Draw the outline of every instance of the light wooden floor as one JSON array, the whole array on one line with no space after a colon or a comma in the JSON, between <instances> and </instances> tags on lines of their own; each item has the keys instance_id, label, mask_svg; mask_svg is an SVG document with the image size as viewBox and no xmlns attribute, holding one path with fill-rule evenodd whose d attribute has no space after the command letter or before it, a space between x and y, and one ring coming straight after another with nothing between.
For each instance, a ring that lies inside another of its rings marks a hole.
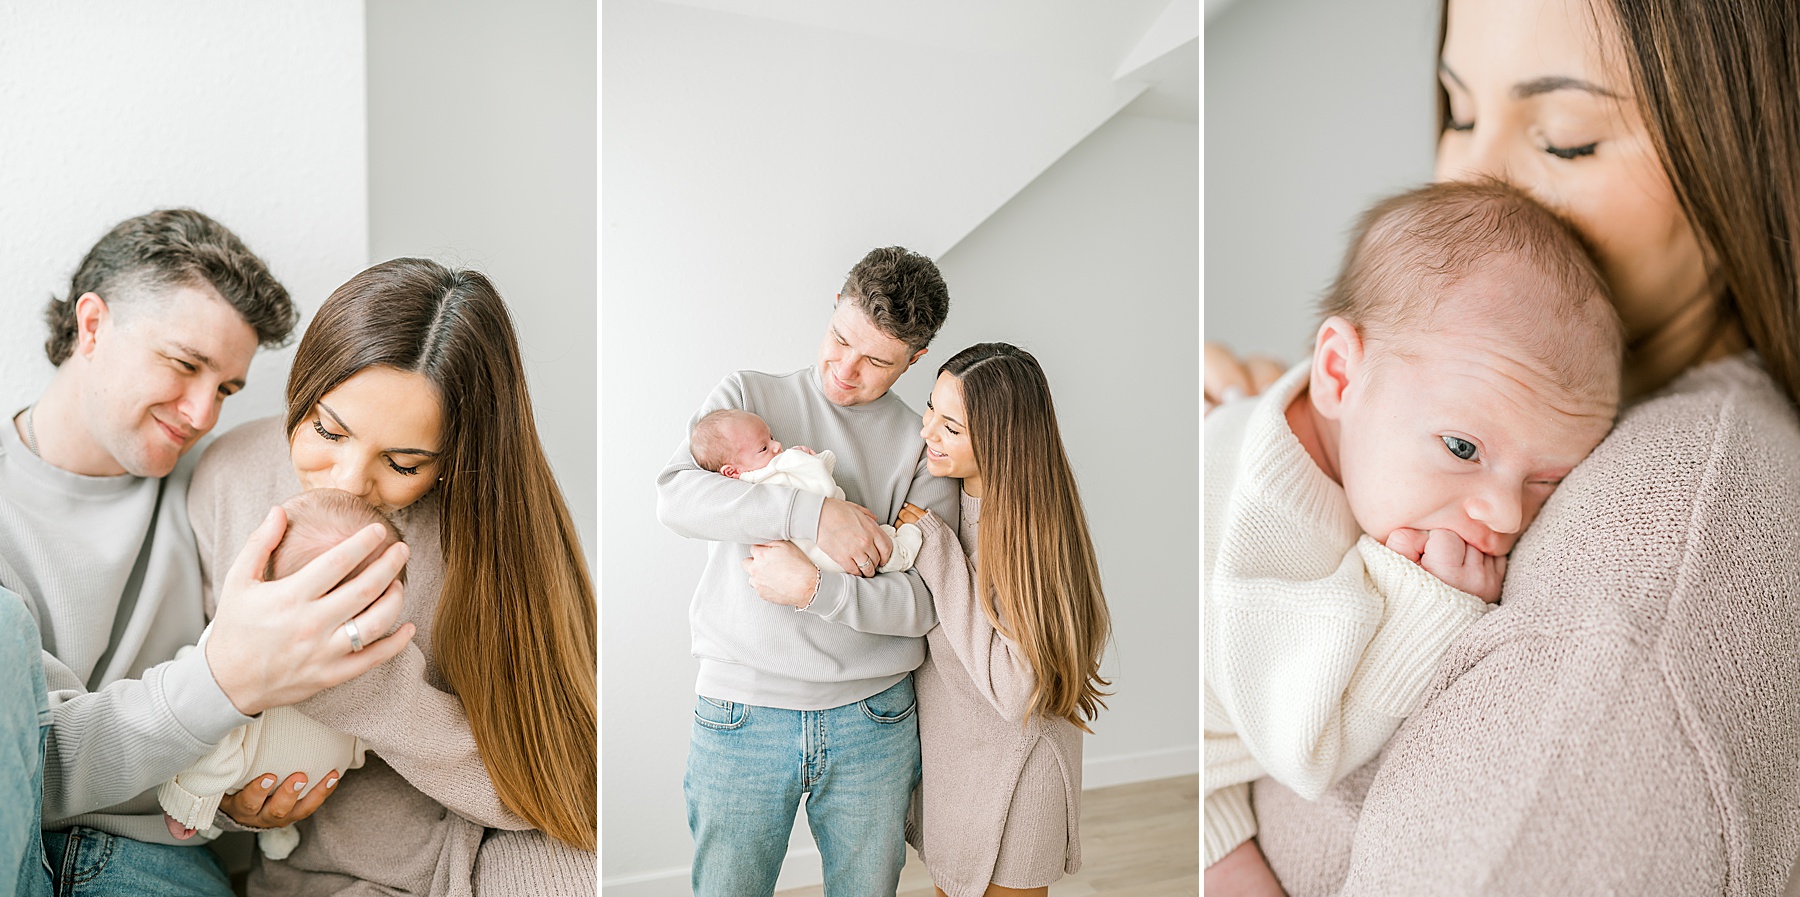
<instances>
[{"instance_id":1,"label":"light wooden floor","mask_svg":"<svg viewBox=\"0 0 1800 897\"><path fill-rule=\"evenodd\" d=\"M1050 888L1051 897L1194 897L1199 894L1199 779L1194 775L1086 791L1083 795L1081 830L1083 865L1079 873L1067 876ZM923 865L909 847L907 863L902 874L897 897L933 897L933 885ZM824 897L821 885L778 892L777 897Z\"/></svg>"}]
</instances>

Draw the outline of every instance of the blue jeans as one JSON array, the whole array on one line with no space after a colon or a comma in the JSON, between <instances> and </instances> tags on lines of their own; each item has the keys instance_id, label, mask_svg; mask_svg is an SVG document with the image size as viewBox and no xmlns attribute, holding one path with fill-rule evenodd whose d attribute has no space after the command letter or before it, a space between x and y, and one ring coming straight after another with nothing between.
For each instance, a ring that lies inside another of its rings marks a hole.
<instances>
[{"instance_id":1,"label":"blue jeans","mask_svg":"<svg viewBox=\"0 0 1800 897\"><path fill-rule=\"evenodd\" d=\"M113 895L141 895L145 897L232 897L228 878L220 862L203 846L176 846L144 842L77 825L66 832L44 832L44 851L55 876L55 897L109 897Z\"/></svg>"},{"instance_id":2,"label":"blue jeans","mask_svg":"<svg viewBox=\"0 0 1800 897\"><path fill-rule=\"evenodd\" d=\"M42 661L41 639L35 622L19 596L0 587L0 734L0 819L0 875L16 875L15 891L21 897L46 897L51 893L41 840L44 750L51 719Z\"/></svg>"},{"instance_id":3,"label":"blue jeans","mask_svg":"<svg viewBox=\"0 0 1800 897\"><path fill-rule=\"evenodd\" d=\"M0 858L0 874L17 869L14 893L22 897L98 897L102 895L143 895L147 897L185 897L189 895L231 896L228 879L218 861L202 846L173 846L141 842L78 826L67 832L41 832L45 744L51 721L42 662L41 639L35 623L18 596L0 587L0 736Z\"/></svg>"},{"instance_id":4,"label":"blue jeans","mask_svg":"<svg viewBox=\"0 0 1800 897\"><path fill-rule=\"evenodd\" d=\"M691 882L696 897L753 897L773 894L799 801L806 794L807 818L822 857L827 897L867 897L894 894L905 858L904 823L912 793L920 777L920 756L913 684L910 676L881 693L856 703L819 711L784 710L699 697L696 702L684 788L695 851Z\"/></svg>"}]
</instances>

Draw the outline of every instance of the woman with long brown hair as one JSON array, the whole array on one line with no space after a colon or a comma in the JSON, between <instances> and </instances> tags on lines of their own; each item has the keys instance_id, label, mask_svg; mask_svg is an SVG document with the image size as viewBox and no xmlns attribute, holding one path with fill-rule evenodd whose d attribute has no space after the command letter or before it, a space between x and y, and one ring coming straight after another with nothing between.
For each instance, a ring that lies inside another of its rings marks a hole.
<instances>
[{"instance_id":1,"label":"woman with long brown hair","mask_svg":"<svg viewBox=\"0 0 1800 897\"><path fill-rule=\"evenodd\" d=\"M1376 760L1309 803L1267 779L1254 786L1259 835L1235 850L1249 876L1231 891L1207 869L1207 892L1325 894L1781 894L1800 845L1800 550L1800 213L1800 6L1788 0L1447 0L1436 67L1439 88L1436 177L1454 180L1499 176L1566 215L1592 245L1626 331L1625 406L1613 432L1566 480L1510 555L1500 608L1469 629L1439 665L1422 703ZM1206 390L1213 399L1253 375L1209 347Z\"/></svg>"},{"instance_id":2,"label":"woman with long brown hair","mask_svg":"<svg viewBox=\"0 0 1800 897\"><path fill-rule=\"evenodd\" d=\"M397 259L371 267L340 287L319 310L297 350L287 388L287 415L248 423L221 438L203 457L188 501L210 591L270 505L303 488L333 487L358 495L396 518L410 550L404 621L394 635L414 641L396 660L297 705L311 718L363 739L370 751L366 767L324 782L335 793L304 805L300 846L286 862L257 862L251 893L335 893L359 880L407 894L591 892L595 882L596 742L594 593L574 526L537 435L522 359L506 306L485 276L419 259ZM357 630L354 617L343 627L347 653L381 635Z\"/></svg>"},{"instance_id":3,"label":"woman with long brown hair","mask_svg":"<svg viewBox=\"0 0 1800 897\"><path fill-rule=\"evenodd\" d=\"M900 519L920 524L925 540L914 568L929 586L940 622L927 636L927 660L915 673L923 773L908 831L942 896L1046 894L1051 882L1078 869L1082 734L1104 704L1099 664L1111 628L1095 554L1043 371L1031 353L1005 343L983 343L967 348L942 365L924 416L925 463L934 475L961 480L961 522L956 529L908 504Z\"/></svg>"}]
</instances>

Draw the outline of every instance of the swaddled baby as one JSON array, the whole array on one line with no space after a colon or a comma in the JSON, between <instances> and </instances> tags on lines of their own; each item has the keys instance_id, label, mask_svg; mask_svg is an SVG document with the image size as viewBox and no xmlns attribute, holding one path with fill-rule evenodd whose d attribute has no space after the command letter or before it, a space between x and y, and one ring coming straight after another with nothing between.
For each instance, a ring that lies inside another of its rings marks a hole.
<instances>
[{"instance_id":1,"label":"swaddled baby","mask_svg":"<svg viewBox=\"0 0 1800 897\"><path fill-rule=\"evenodd\" d=\"M841 500L846 496L834 479L836 457L829 449L817 452L800 445L784 450L761 417L748 411L725 409L708 414L696 423L690 435L690 447L696 462L704 469L747 482L780 485ZM888 561L877 569L882 573L905 571L912 567L923 538L918 528L910 523L897 528L884 524L880 528L893 540L893 549ZM794 543L822 572L847 573L811 540L795 539Z\"/></svg>"},{"instance_id":2,"label":"swaddled baby","mask_svg":"<svg viewBox=\"0 0 1800 897\"><path fill-rule=\"evenodd\" d=\"M208 838L220 834L213 824L222 797L238 792L261 774L303 772L309 785L303 795L316 787L333 787L337 780L329 774L363 766L365 746L356 737L332 730L290 707L270 708L249 723L230 731L214 750L158 789L171 835L185 839L202 830ZM286 578L320 555L373 523L383 524L388 537L344 579L352 578L403 536L395 525L374 507L354 495L334 489L315 489L297 494L283 503L288 522L284 536L270 557L266 580ZM290 826L258 832L259 849L270 859L285 859L299 842L299 834ZM210 626L196 646L182 649L182 655L205 644ZM366 639L378 638L381 633L363 633Z\"/></svg>"}]
</instances>

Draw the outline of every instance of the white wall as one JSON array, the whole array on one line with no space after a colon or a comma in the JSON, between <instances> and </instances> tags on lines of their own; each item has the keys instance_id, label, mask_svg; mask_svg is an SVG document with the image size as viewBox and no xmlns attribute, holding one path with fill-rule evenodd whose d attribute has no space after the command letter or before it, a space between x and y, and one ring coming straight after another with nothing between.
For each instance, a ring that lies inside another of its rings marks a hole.
<instances>
[{"instance_id":1,"label":"white wall","mask_svg":"<svg viewBox=\"0 0 1800 897\"><path fill-rule=\"evenodd\" d=\"M514 316L529 381L538 429L592 563L595 554L596 310L596 9L582 0L534 0L501 4L477 0L379 0L368 5L369 260L422 255L452 265L479 268L493 280Z\"/></svg>"},{"instance_id":2,"label":"white wall","mask_svg":"<svg viewBox=\"0 0 1800 897\"><path fill-rule=\"evenodd\" d=\"M36 398L54 372L43 353L42 308L52 294L64 295L81 257L113 224L157 207L190 206L212 215L245 239L308 314L340 282L363 265L367 249L362 3L357 0L287 0L263 3L205 0L177 3L113 0L70 4L0 1L0 236L0 407L6 415ZM247 388L225 404L218 433L241 421L278 412L291 350L258 353Z\"/></svg>"},{"instance_id":3,"label":"white wall","mask_svg":"<svg viewBox=\"0 0 1800 897\"><path fill-rule=\"evenodd\" d=\"M900 381L901 394L916 405L938 364L969 342L1000 337L1032 348L1046 364L1096 533L1119 634L1106 669L1119 677L1120 693L1088 745L1091 785L1197 771L1197 591L1191 572L1196 526L1197 163L1196 123L1111 115L1133 95L1109 78L1138 35L1121 28L1116 53L1095 56L1093 72L1034 59L980 57L963 48L914 45L889 37L630 0L606 5L602 25L602 293L601 335L602 875L608 895L685 894L691 847L681 789L696 666L691 657L687 610L705 547L662 530L654 516L654 477L680 442L688 416L722 375L733 369L791 370L811 363L843 273L870 247L898 243L938 256L953 296L950 322L923 363ZM1120 445L1156 455L1157 493L1182 497L1166 509L1125 484ZM817 879L817 859L801 825L782 886ZM1135 10L1145 26L1167 5L1156 1ZM1102 310L1093 321L1075 317L1093 303Z\"/></svg>"},{"instance_id":4,"label":"white wall","mask_svg":"<svg viewBox=\"0 0 1800 897\"><path fill-rule=\"evenodd\" d=\"M1334 0L1250 0L1209 16L1205 26L1206 191L1205 338L1296 362L1310 347L1316 302L1336 272L1348 231L1358 214L1380 197L1429 180L1436 136L1435 79L1438 2L1434 0L1374 0L1349 4Z\"/></svg>"}]
</instances>

